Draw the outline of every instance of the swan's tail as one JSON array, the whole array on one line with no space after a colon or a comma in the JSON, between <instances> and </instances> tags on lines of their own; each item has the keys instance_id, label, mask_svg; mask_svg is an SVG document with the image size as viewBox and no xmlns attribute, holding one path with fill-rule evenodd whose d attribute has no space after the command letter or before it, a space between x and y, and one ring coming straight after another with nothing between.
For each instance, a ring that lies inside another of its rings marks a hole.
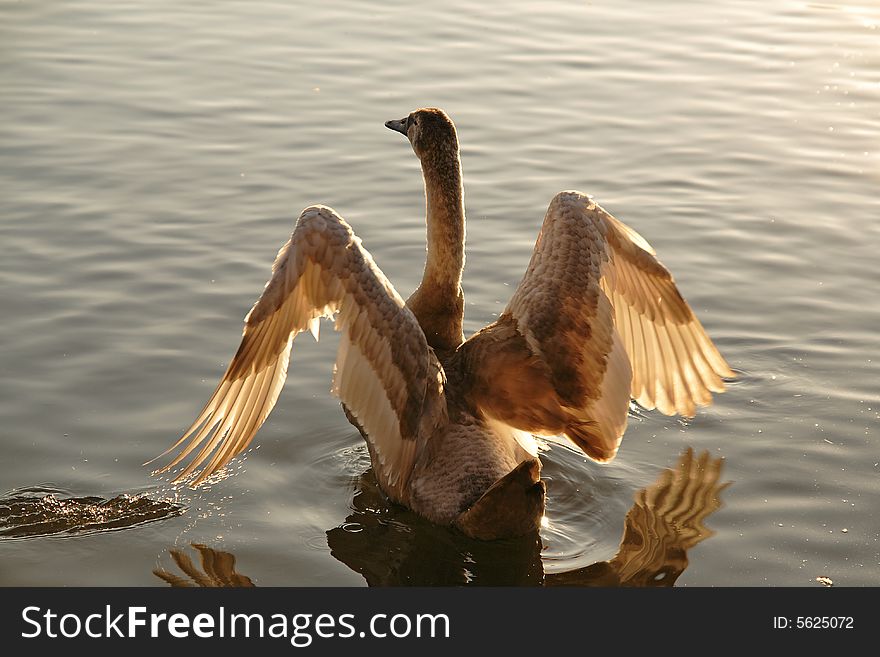
<instances>
[{"instance_id":1,"label":"swan's tail","mask_svg":"<svg viewBox=\"0 0 880 657\"><path fill-rule=\"evenodd\" d=\"M521 463L509 473L492 485L473 505L456 520L455 525L468 536L483 540L493 540L498 538L527 535L538 530L544 512L546 486L540 479L541 464L537 458L531 458Z\"/></svg>"}]
</instances>

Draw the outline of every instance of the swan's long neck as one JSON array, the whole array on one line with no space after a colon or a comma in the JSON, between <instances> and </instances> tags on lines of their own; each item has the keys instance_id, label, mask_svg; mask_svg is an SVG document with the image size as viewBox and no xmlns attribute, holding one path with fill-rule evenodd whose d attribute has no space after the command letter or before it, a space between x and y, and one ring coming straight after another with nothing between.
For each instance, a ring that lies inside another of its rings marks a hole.
<instances>
[{"instance_id":1,"label":"swan's long neck","mask_svg":"<svg viewBox=\"0 0 880 657\"><path fill-rule=\"evenodd\" d=\"M464 260L465 224L461 170L457 144L448 150L422 159L422 168L425 186L427 235L427 258L422 281L407 303L418 319L430 345L439 352L452 352L463 340L462 324L464 305L461 283Z\"/></svg>"},{"instance_id":2,"label":"swan's long neck","mask_svg":"<svg viewBox=\"0 0 880 657\"><path fill-rule=\"evenodd\" d=\"M465 223L460 165L457 156L453 162L438 166L436 162L430 163L424 170L426 205L427 243L427 260L422 284L430 284L438 295L458 295L464 264Z\"/></svg>"}]
</instances>

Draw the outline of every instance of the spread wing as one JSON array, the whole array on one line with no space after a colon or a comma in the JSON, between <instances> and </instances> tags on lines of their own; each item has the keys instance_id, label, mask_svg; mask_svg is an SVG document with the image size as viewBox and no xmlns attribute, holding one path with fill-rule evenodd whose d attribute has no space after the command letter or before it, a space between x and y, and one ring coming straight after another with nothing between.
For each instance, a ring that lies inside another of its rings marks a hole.
<instances>
[{"instance_id":1,"label":"spread wing","mask_svg":"<svg viewBox=\"0 0 880 657\"><path fill-rule=\"evenodd\" d=\"M319 318L336 316L335 328L342 333L335 368L333 389L366 432L378 477L388 493L399 500L419 450L429 435L446 420L442 371L415 318L349 227L331 208L316 206L304 210L288 243L278 253L270 280L246 319L242 342L211 398L185 434L163 456L186 443L176 457L158 472L168 471L196 452L177 480L185 478L202 466L193 483L198 484L247 448L274 405L286 378L292 343L296 335L309 328L316 336Z\"/></svg>"},{"instance_id":2,"label":"spread wing","mask_svg":"<svg viewBox=\"0 0 880 657\"><path fill-rule=\"evenodd\" d=\"M711 403L711 393L724 390L723 377L734 375L675 286L674 280L644 239L605 211L588 196L575 192L560 192L550 204L526 274L499 320L474 336L462 347L467 357L480 362L467 365L491 374L476 374L472 382L475 404L485 413L522 430L538 433L564 433L594 459L607 462L615 455L626 425L630 397L649 409L657 408L665 414L693 415L696 406Z\"/></svg>"},{"instance_id":3,"label":"spread wing","mask_svg":"<svg viewBox=\"0 0 880 657\"><path fill-rule=\"evenodd\" d=\"M585 212L603 227L609 260L603 269L602 286L614 306L615 324L624 342L633 370L632 397L647 410L656 408L667 415L694 416L696 406L711 405L711 392L724 392L723 378L732 378L734 374L677 288L671 273L656 259L654 251L643 238L589 199Z\"/></svg>"}]
</instances>

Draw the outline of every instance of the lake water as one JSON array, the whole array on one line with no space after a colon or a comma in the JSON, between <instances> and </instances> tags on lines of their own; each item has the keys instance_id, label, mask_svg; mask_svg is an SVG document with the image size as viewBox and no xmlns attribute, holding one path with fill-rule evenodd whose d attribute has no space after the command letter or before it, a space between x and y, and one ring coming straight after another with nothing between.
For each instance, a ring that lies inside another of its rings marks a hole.
<instances>
[{"instance_id":1,"label":"lake water","mask_svg":"<svg viewBox=\"0 0 880 657\"><path fill-rule=\"evenodd\" d=\"M259 586L397 583L582 583L616 553L625 527L639 526L640 509L668 518L670 512L632 498L693 450L725 461L691 465L704 494L679 493L701 519L693 537L674 536L688 557L674 568L678 586L821 586L820 576L839 586L880 585L880 389L878 252L880 245L880 6L870 4L745 0L715 3L531 2L198 2L0 2L0 412L3 446L0 468L0 585L157 585L204 549L233 554L237 571ZM503 308L525 269L547 203L558 190L584 190L650 241L740 378L689 422L635 409L618 458L607 466L594 465L563 445L547 444L548 513L540 541L487 545L466 541L385 503L372 480L365 447L328 392L336 339L326 326L318 345L306 334L296 343L288 386L252 449L214 486L189 492L156 479L140 464L164 450L196 416L238 345L243 317L262 290L274 256L304 206L325 203L345 216L404 298L420 280L424 254L424 208L418 162L405 141L382 123L431 104L446 109L459 126L468 217L466 334L486 325Z\"/></svg>"}]
</instances>

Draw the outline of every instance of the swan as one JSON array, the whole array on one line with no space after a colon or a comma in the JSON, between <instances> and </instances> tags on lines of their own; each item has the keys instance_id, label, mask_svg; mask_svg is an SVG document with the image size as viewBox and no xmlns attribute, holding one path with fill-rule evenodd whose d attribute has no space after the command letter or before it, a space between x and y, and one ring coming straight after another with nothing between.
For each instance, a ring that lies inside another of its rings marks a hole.
<instances>
[{"instance_id":1,"label":"swan","mask_svg":"<svg viewBox=\"0 0 880 657\"><path fill-rule=\"evenodd\" d=\"M630 399L668 415L693 416L697 406L708 405L733 373L645 239L579 191L561 191L550 201L526 274L498 319L465 340L462 329L465 219L459 145L454 123L441 108L421 108L385 126L406 136L422 166L426 202L427 254L422 281L405 302L373 260L347 222L330 207L317 205L304 208L287 243L280 249L264 291L246 317L241 344L209 401L180 439L156 459L182 448L158 473L167 472L192 457L175 479L198 485L247 448L272 409L285 382L294 337L309 329L318 340L320 318L330 318L341 335L331 391L340 398L347 417L364 436L378 483L388 497L436 523L453 526L472 538L491 540L536 532L544 512L546 489L533 435L564 435L596 462L609 462L616 454L626 427Z\"/></svg>"}]
</instances>

